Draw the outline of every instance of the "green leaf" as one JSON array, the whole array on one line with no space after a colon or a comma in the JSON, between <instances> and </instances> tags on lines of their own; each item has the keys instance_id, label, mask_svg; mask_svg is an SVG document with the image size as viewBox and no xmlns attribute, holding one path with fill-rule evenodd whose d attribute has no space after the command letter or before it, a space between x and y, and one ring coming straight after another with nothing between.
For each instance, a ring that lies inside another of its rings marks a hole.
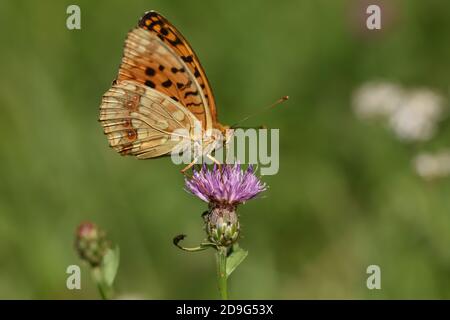
<instances>
[{"instance_id":1,"label":"green leaf","mask_svg":"<svg viewBox=\"0 0 450 320\"><path fill-rule=\"evenodd\" d=\"M231 274L235 269L236 269L238 265L242 263L243 260L247 257L248 253L248 251L241 248L236 244L234 245L233 245L231 253L227 256L226 265L226 269L227 279Z\"/></svg>"},{"instance_id":2,"label":"green leaf","mask_svg":"<svg viewBox=\"0 0 450 320\"><path fill-rule=\"evenodd\" d=\"M120 251L118 246L117 246L113 249L109 249L105 255L102 262L102 267L101 265L103 279L104 283L108 286L111 287L114 281L119 266L120 256Z\"/></svg>"}]
</instances>

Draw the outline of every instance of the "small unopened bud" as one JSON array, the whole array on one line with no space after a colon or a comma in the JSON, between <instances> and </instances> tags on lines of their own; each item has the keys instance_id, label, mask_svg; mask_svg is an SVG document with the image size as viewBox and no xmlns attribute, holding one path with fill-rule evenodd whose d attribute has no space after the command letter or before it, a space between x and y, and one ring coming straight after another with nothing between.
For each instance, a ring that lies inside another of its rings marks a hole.
<instances>
[{"instance_id":1,"label":"small unopened bud","mask_svg":"<svg viewBox=\"0 0 450 320\"><path fill-rule=\"evenodd\" d=\"M75 246L79 255L81 259L89 263L92 267L96 267L100 265L102 261L105 254L110 247L110 242L106 238L105 232L94 224L90 222L84 222L78 226L76 234Z\"/></svg>"},{"instance_id":2,"label":"small unopened bud","mask_svg":"<svg viewBox=\"0 0 450 320\"><path fill-rule=\"evenodd\" d=\"M239 236L240 227L239 224L238 217L236 213L236 206L228 205L217 205L212 207L208 214L204 216L206 225L206 230L210 241L220 246L229 246L236 242Z\"/></svg>"}]
</instances>

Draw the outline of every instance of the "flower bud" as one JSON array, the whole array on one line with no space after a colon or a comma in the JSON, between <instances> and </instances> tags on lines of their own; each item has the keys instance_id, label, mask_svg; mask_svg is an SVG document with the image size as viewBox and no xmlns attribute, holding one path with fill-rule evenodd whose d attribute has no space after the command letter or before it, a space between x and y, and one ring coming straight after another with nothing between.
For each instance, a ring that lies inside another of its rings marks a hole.
<instances>
[{"instance_id":1,"label":"flower bud","mask_svg":"<svg viewBox=\"0 0 450 320\"><path fill-rule=\"evenodd\" d=\"M92 267L96 267L100 265L102 261L105 254L110 247L110 242L106 238L105 232L94 224L90 222L84 222L79 225L77 229L76 235L75 246L78 253L81 259L89 263Z\"/></svg>"},{"instance_id":2,"label":"flower bud","mask_svg":"<svg viewBox=\"0 0 450 320\"><path fill-rule=\"evenodd\" d=\"M218 245L227 247L231 245L236 242L239 236L240 227L237 214L236 213L236 206L224 205L216 205L214 208L213 206L206 217L205 215L206 229L207 233L210 241Z\"/></svg>"}]
</instances>

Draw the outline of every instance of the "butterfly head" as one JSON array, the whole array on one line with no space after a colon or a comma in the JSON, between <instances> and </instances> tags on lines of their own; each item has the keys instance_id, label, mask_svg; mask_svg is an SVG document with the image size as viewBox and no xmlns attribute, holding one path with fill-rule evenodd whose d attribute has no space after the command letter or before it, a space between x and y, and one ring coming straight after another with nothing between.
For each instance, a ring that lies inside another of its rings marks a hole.
<instances>
[{"instance_id":1,"label":"butterfly head","mask_svg":"<svg viewBox=\"0 0 450 320\"><path fill-rule=\"evenodd\" d=\"M223 143L221 144L224 146L230 143L232 136L233 138L234 133L234 129L227 125L223 125L219 123L216 123L216 128L218 133L216 138L215 136L215 140L219 142L219 141Z\"/></svg>"},{"instance_id":2,"label":"butterfly head","mask_svg":"<svg viewBox=\"0 0 450 320\"><path fill-rule=\"evenodd\" d=\"M235 129L230 128L229 126L225 126L226 129L225 130L223 134L224 138L224 145L228 145L230 142L234 134L235 130Z\"/></svg>"}]
</instances>

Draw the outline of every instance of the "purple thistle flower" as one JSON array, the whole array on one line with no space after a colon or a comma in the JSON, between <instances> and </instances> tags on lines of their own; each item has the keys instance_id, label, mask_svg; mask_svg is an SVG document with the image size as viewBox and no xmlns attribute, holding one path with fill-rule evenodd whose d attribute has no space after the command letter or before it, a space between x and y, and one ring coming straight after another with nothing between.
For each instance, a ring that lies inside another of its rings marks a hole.
<instances>
[{"instance_id":1,"label":"purple thistle flower","mask_svg":"<svg viewBox=\"0 0 450 320\"><path fill-rule=\"evenodd\" d=\"M185 183L187 191L191 193L209 204L209 211L204 215L207 232L210 240L219 246L223 246L228 247L237 241L240 230L239 220L236 211L238 205L256 197L257 195L266 190L266 186L254 173L253 166L250 165L245 171L241 169L240 164L233 165L222 165L220 169L216 164L211 171L204 164L199 171L194 170L192 178L186 178Z\"/></svg>"},{"instance_id":2,"label":"purple thistle flower","mask_svg":"<svg viewBox=\"0 0 450 320\"><path fill-rule=\"evenodd\" d=\"M256 197L260 193L266 190L266 184L261 182L254 172L253 166L249 166L246 171L241 170L239 163L234 165L223 165L220 170L215 164L213 170L209 170L204 164L200 171L194 170L192 177L185 180L186 186L188 191L202 200L211 204L221 204L238 205Z\"/></svg>"}]
</instances>

